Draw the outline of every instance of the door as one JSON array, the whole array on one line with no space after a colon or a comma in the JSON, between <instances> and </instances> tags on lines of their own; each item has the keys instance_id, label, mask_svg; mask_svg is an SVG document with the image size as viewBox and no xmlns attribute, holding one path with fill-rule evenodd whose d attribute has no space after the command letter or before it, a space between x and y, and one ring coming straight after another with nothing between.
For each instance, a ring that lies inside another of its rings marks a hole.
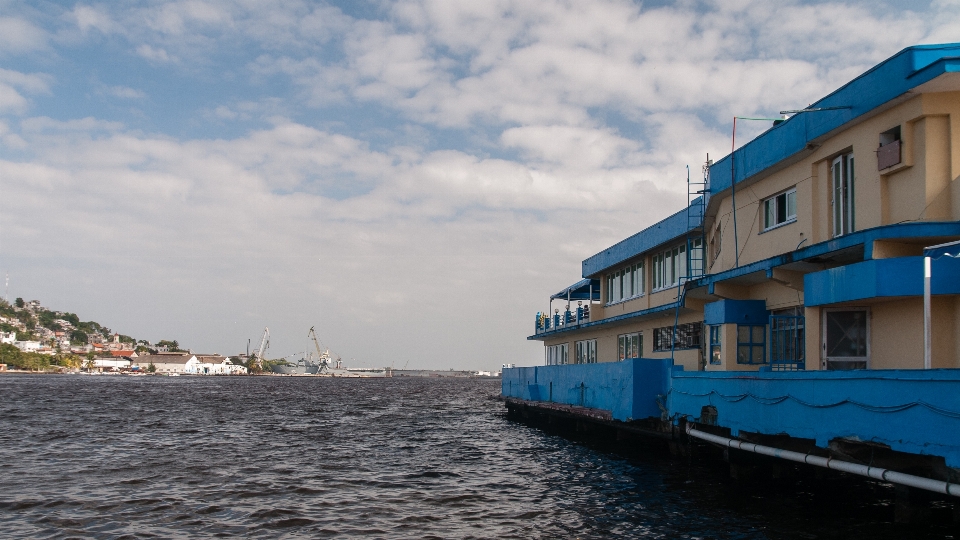
<instances>
[{"instance_id":1,"label":"door","mask_svg":"<svg viewBox=\"0 0 960 540\"><path fill-rule=\"evenodd\" d=\"M867 369L869 365L869 311L865 308L852 308L848 309L825 310L823 320L823 347L824 369L831 370Z\"/></svg>"}]
</instances>

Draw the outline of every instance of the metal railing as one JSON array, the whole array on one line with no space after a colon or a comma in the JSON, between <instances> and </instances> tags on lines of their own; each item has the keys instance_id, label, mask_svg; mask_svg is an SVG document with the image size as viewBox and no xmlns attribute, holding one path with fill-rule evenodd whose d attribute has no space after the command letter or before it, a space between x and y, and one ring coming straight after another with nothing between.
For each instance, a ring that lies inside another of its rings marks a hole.
<instances>
[{"instance_id":1,"label":"metal railing","mask_svg":"<svg viewBox=\"0 0 960 540\"><path fill-rule=\"evenodd\" d=\"M561 330L565 328L575 327L590 321L590 310L589 306L580 306L573 310L568 309L562 312L558 310L552 315L538 311L535 321L535 333L539 334Z\"/></svg>"}]
</instances>

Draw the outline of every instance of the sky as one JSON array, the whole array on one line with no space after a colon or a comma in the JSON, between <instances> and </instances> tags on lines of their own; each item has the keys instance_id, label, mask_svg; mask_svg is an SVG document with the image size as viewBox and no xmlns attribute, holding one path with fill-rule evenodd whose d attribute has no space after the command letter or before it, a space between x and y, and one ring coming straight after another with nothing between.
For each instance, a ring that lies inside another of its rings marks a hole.
<instances>
[{"instance_id":1,"label":"sky","mask_svg":"<svg viewBox=\"0 0 960 540\"><path fill-rule=\"evenodd\" d=\"M350 367L497 369L502 363L542 364L543 344L529 340L536 312L547 309L550 295L579 280L582 260L685 207L687 166L696 175L709 154L715 160L729 153L732 116L776 116L780 110L802 108L909 45L960 41L960 0L820 2L731 0L666 2L511 0L423 0L319 2L252 0L166 0L88 3L0 0L0 272L9 276L8 294L79 315L141 340L175 339L196 352L238 354L270 327L270 359L304 353L309 328ZM747 142L770 125L738 123L737 141Z\"/></svg>"}]
</instances>

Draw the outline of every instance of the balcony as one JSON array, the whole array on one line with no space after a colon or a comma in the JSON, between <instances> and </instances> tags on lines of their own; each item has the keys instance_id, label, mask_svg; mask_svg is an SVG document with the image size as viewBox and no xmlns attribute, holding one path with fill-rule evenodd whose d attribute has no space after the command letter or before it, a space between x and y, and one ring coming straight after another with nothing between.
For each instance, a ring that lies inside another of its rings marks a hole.
<instances>
[{"instance_id":1,"label":"balcony","mask_svg":"<svg viewBox=\"0 0 960 540\"><path fill-rule=\"evenodd\" d=\"M591 321L590 304L583 306L578 306L575 310L567 309L562 313L556 309L552 315L538 311L535 322L535 334L542 334L559 330L572 328Z\"/></svg>"}]
</instances>

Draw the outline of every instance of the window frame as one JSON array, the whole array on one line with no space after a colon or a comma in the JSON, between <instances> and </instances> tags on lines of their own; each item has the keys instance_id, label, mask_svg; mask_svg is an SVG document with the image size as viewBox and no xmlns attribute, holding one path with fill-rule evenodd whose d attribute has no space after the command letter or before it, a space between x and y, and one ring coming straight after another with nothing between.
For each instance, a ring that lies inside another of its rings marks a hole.
<instances>
[{"instance_id":1,"label":"window frame","mask_svg":"<svg viewBox=\"0 0 960 540\"><path fill-rule=\"evenodd\" d=\"M709 365L722 365L722 325L709 325L708 359Z\"/></svg>"},{"instance_id":2,"label":"window frame","mask_svg":"<svg viewBox=\"0 0 960 540\"><path fill-rule=\"evenodd\" d=\"M762 222L761 233L765 232L797 222L797 208L796 185L794 187L787 189L763 200L761 208L761 218ZM783 203L784 217L783 221L777 221L779 218L779 199L783 198ZM771 205L773 208L773 224L769 223ZM789 214L791 194L793 203L793 214Z\"/></svg>"},{"instance_id":3,"label":"window frame","mask_svg":"<svg viewBox=\"0 0 960 540\"><path fill-rule=\"evenodd\" d=\"M872 315L869 307L861 306L850 306L839 308L827 308L823 309L821 335L822 367L825 370L831 370L831 364L862 362L864 363L864 369L871 369L871 329ZM829 328L830 314L839 312L861 312L865 314L864 348L867 356L851 356L847 357L835 356L830 356L827 349L829 334Z\"/></svg>"},{"instance_id":4,"label":"window frame","mask_svg":"<svg viewBox=\"0 0 960 540\"><path fill-rule=\"evenodd\" d=\"M606 274L606 300L605 305L612 305L642 297L646 294L645 279L645 261L642 259L634 263L617 269Z\"/></svg>"},{"instance_id":5,"label":"window frame","mask_svg":"<svg viewBox=\"0 0 960 540\"><path fill-rule=\"evenodd\" d=\"M674 326L672 325L653 329L653 352L669 352L673 350L684 350L701 349L703 342L703 321L696 321L694 322L678 324L676 327L676 335L673 334ZM696 343L685 343L681 341L681 337L689 339L696 336ZM665 339L663 335L665 332L669 336ZM693 331L698 326L700 331Z\"/></svg>"},{"instance_id":6,"label":"window frame","mask_svg":"<svg viewBox=\"0 0 960 540\"><path fill-rule=\"evenodd\" d=\"M643 353L643 333L638 331L629 333L621 334L617 336L617 344L618 342L617 355L618 361L622 361L626 359L630 359L641 358ZM632 353L634 343L636 346L636 356L627 356L627 348L630 348ZM633 338L637 338L635 342L633 340Z\"/></svg>"},{"instance_id":7,"label":"window frame","mask_svg":"<svg viewBox=\"0 0 960 540\"><path fill-rule=\"evenodd\" d=\"M545 365L567 365L569 362L569 343L563 343L559 344L546 346L546 360Z\"/></svg>"},{"instance_id":8,"label":"window frame","mask_svg":"<svg viewBox=\"0 0 960 540\"><path fill-rule=\"evenodd\" d=\"M737 324L737 364L742 365L764 365L768 363L767 354L767 325L745 324ZM749 361L742 361L741 350L745 346L750 352L750 357ZM749 341L741 341L741 328L749 328L748 335ZM754 361L753 352L757 347L761 347L760 357L760 361ZM755 338L757 334L753 331L760 328L761 341L756 341Z\"/></svg>"},{"instance_id":9,"label":"window frame","mask_svg":"<svg viewBox=\"0 0 960 540\"><path fill-rule=\"evenodd\" d=\"M839 237L856 231L855 220L855 163L853 151L844 153L831 160L830 170L831 202L831 216L833 237Z\"/></svg>"},{"instance_id":10,"label":"window frame","mask_svg":"<svg viewBox=\"0 0 960 540\"><path fill-rule=\"evenodd\" d=\"M587 340L580 340L575 342L575 353L574 364L588 364L597 363L597 339L589 339Z\"/></svg>"}]
</instances>

